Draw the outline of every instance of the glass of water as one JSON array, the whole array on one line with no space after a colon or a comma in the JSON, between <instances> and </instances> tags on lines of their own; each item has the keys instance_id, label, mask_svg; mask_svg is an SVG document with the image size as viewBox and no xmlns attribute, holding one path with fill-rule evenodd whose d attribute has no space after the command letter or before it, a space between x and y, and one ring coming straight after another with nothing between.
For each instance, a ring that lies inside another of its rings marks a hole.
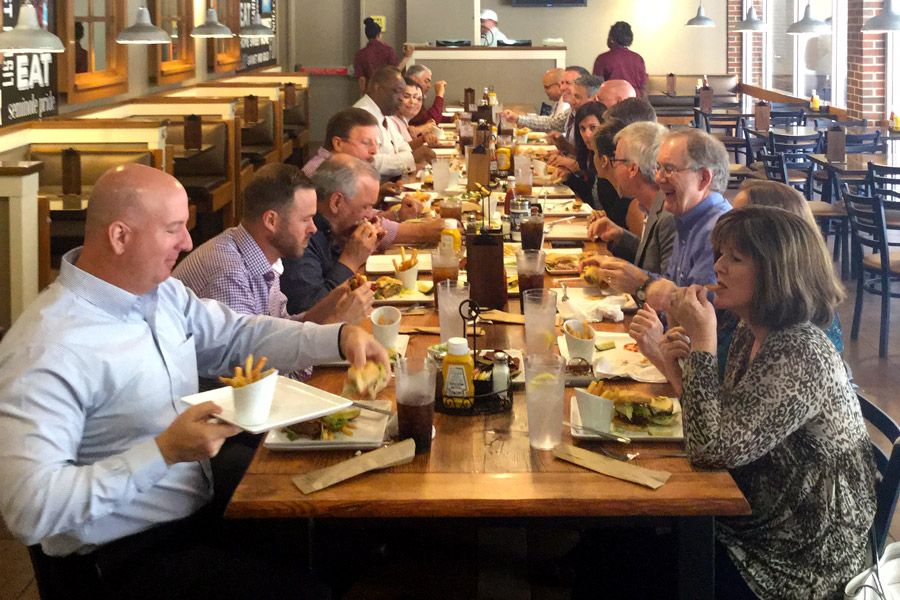
<instances>
[{"instance_id":1,"label":"glass of water","mask_svg":"<svg viewBox=\"0 0 900 600\"><path fill-rule=\"evenodd\" d=\"M464 337L464 323L459 311L460 304L469 298L469 282L461 282L448 279L438 282L436 291L438 302L439 326L441 343L446 343L451 337Z\"/></svg>"},{"instance_id":2,"label":"glass of water","mask_svg":"<svg viewBox=\"0 0 900 600\"><path fill-rule=\"evenodd\" d=\"M556 327L557 293L548 289L530 289L522 293L522 303L525 323L526 353L531 354L547 354L552 353L552 349L556 339Z\"/></svg>"},{"instance_id":3,"label":"glass of water","mask_svg":"<svg viewBox=\"0 0 900 600\"><path fill-rule=\"evenodd\" d=\"M565 376L564 378L565 360L557 354L528 354L525 358L526 404L530 447L541 450L551 450L561 442L561 436L564 406Z\"/></svg>"}]
</instances>

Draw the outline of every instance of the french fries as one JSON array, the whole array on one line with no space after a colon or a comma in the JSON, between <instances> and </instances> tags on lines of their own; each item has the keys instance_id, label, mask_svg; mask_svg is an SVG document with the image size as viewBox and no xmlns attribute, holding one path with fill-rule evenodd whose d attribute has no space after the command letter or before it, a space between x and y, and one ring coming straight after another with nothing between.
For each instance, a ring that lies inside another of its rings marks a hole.
<instances>
[{"instance_id":1,"label":"french fries","mask_svg":"<svg viewBox=\"0 0 900 600\"><path fill-rule=\"evenodd\" d=\"M704 285L704 288L710 291L716 291L721 290L722 286L718 284L707 284L709 285Z\"/></svg>"},{"instance_id":2,"label":"french fries","mask_svg":"<svg viewBox=\"0 0 900 600\"><path fill-rule=\"evenodd\" d=\"M407 258L405 246L400 246L401 256L401 261L398 265L396 259L392 259L396 271L399 272L408 270L414 267L418 264L418 249L414 248L412 249L410 257Z\"/></svg>"},{"instance_id":3,"label":"french fries","mask_svg":"<svg viewBox=\"0 0 900 600\"><path fill-rule=\"evenodd\" d=\"M566 323L565 328L568 333L574 337L578 339L589 340L594 339L593 331L588 325L587 321L583 321L583 328L579 331L575 330L569 323Z\"/></svg>"},{"instance_id":4,"label":"french fries","mask_svg":"<svg viewBox=\"0 0 900 600\"><path fill-rule=\"evenodd\" d=\"M251 353L247 358L244 366L234 366L234 377L218 377L221 382L232 387L243 387L259 381L273 373L275 369L269 369L264 372L262 370L267 361L267 357L260 357L254 367L254 357Z\"/></svg>"},{"instance_id":5,"label":"french fries","mask_svg":"<svg viewBox=\"0 0 900 600\"><path fill-rule=\"evenodd\" d=\"M604 387L604 382L601 380L590 382L590 384L586 389L587 393L598 396L602 395Z\"/></svg>"}]
</instances>

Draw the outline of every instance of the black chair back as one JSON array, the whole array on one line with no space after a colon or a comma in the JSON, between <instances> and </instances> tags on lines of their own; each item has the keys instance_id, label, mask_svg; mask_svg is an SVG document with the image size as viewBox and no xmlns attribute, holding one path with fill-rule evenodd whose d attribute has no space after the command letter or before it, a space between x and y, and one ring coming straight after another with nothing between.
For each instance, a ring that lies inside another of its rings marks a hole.
<instances>
[{"instance_id":1,"label":"black chair back","mask_svg":"<svg viewBox=\"0 0 900 600\"><path fill-rule=\"evenodd\" d=\"M889 254L886 231L884 209L881 199L876 196L863 196L850 193L845 189L842 195L847 211L851 228L851 235L854 246L855 256L860 258L864 256L863 248L868 248L871 252L880 254L885 268L889 268Z\"/></svg>"},{"instance_id":2,"label":"black chair back","mask_svg":"<svg viewBox=\"0 0 900 600\"><path fill-rule=\"evenodd\" d=\"M817 118L813 120L814 127L819 128L830 127L836 125L843 127L853 127L866 128L867 124L866 120L852 121L839 121L826 118Z\"/></svg>"},{"instance_id":3,"label":"black chair back","mask_svg":"<svg viewBox=\"0 0 900 600\"><path fill-rule=\"evenodd\" d=\"M881 133L880 129L870 132L846 135L846 152L856 154L867 153L878 153L884 150L883 145L880 143Z\"/></svg>"},{"instance_id":4,"label":"black chair back","mask_svg":"<svg viewBox=\"0 0 900 600\"><path fill-rule=\"evenodd\" d=\"M862 414L865 420L875 427L880 433L886 437L891 446L891 450L888 454L872 441L871 444L876 466L880 475L880 481L876 481L876 493L877 505L873 528L876 550L878 554L883 550L900 491L900 452L897 447L900 442L900 426L887 414L861 395L857 394Z\"/></svg>"},{"instance_id":5,"label":"black chair back","mask_svg":"<svg viewBox=\"0 0 900 600\"><path fill-rule=\"evenodd\" d=\"M763 166L767 178L784 184L788 184L788 178L787 169L783 157L780 153L772 153L764 148L758 153L758 157Z\"/></svg>"},{"instance_id":6,"label":"black chair back","mask_svg":"<svg viewBox=\"0 0 900 600\"><path fill-rule=\"evenodd\" d=\"M770 126L774 127L783 126L802 126L806 125L806 111L802 108L791 110L776 110L774 104L770 114Z\"/></svg>"},{"instance_id":7,"label":"black chair back","mask_svg":"<svg viewBox=\"0 0 900 600\"><path fill-rule=\"evenodd\" d=\"M823 135L821 131L814 134L800 136L781 134L769 131L769 145L770 151L777 153L781 152L794 153L816 153L821 152Z\"/></svg>"},{"instance_id":8,"label":"black chair back","mask_svg":"<svg viewBox=\"0 0 900 600\"><path fill-rule=\"evenodd\" d=\"M896 210L900 209L900 174L900 167L880 166L873 163L869 162L866 182L869 189L869 193L874 196L879 196L885 204L887 209Z\"/></svg>"},{"instance_id":9,"label":"black chair back","mask_svg":"<svg viewBox=\"0 0 900 600\"><path fill-rule=\"evenodd\" d=\"M757 161L761 161L759 153L767 148L768 141L768 137L761 137L751 132L750 128L746 126L742 126L742 131L745 142L745 150L747 157L748 164Z\"/></svg>"}]
</instances>

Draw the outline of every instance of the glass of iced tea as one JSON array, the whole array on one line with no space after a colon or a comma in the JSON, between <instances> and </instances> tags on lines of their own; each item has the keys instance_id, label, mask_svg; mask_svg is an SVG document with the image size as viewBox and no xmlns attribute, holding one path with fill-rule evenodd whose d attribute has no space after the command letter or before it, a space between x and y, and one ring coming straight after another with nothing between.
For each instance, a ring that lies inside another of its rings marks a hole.
<instances>
[{"instance_id":1,"label":"glass of iced tea","mask_svg":"<svg viewBox=\"0 0 900 600\"><path fill-rule=\"evenodd\" d=\"M436 309L438 301L437 294L438 285L441 281L448 280L457 281L459 274L459 266L460 262L459 255L455 252L449 252L443 251L439 248L431 251L432 269L432 275L434 286Z\"/></svg>"},{"instance_id":2,"label":"glass of iced tea","mask_svg":"<svg viewBox=\"0 0 900 600\"><path fill-rule=\"evenodd\" d=\"M455 219L461 222L462 220L462 201L457 198L446 198L441 201L439 209L441 219Z\"/></svg>"},{"instance_id":3,"label":"glass of iced tea","mask_svg":"<svg viewBox=\"0 0 900 600\"><path fill-rule=\"evenodd\" d=\"M415 441L415 454L428 454L431 450L437 364L428 356L412 358L399 358L395 369L396 383L396 395L398 414L399 436L400 440L411 438Z\"/></svg>"},{"instance_id":4,"label":"glass of iced tea","mask_svg":"<svg viewBox=\"0 0 900 600\"><path fill-rule=\"evenodd\" d=\"M541 250L523 250L516 251L516 256L517 274L520 292L524 295L525 291L532 289L542 289L544 286L545 253Z\"/></svg>"},{"instance_id":5,"label":"glass of iced tea","mask_svg":"<svg viewBox=\"0 0 900 600\"><path fill-rule=\"evenodd\" d=\"M543 244L544 226L544 220L543 215L536 214L522 221L520 227L522 248L525 250L540 250Z\"/></svg>"}]
</instances>

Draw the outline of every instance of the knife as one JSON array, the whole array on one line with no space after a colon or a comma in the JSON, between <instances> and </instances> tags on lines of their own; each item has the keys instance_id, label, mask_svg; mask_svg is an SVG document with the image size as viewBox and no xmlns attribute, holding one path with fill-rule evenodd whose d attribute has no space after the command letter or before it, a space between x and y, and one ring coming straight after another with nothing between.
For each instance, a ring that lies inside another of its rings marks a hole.
<instances>
[{"instance_id":1,"label":"knife","mask_svg":"<svg viewBox=\"0 0 900 600\"><path fill-rule=\"evenodd\" d=\"M605 439L625 444L630 444L632 440L629 438L581 425L577 425L567 421L563 421L562 424L569 427L583 430Z\"/></svg>"},{"instance_id":2,"label":"knife","mask_svg":"<svg viewBox=\"0 0 900 600\"><path fill-rule=\"evenodd\" d=\"M355 401L351 401L351 405L360 409L374 412L391 416L395 414L393 411L374 407Z\"/></svg>"}]
</instances>

